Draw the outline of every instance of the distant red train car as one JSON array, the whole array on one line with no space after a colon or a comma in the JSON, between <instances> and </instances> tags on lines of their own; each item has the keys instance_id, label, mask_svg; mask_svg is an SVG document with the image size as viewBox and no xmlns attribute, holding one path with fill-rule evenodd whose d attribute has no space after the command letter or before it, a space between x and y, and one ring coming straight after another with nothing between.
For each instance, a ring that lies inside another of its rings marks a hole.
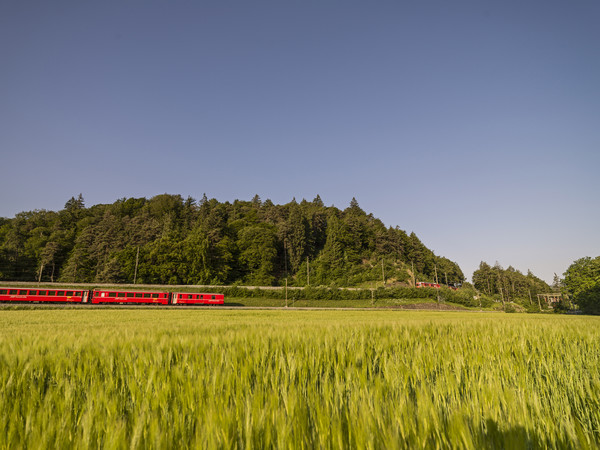
<instances>
[{"instance_id":1,"label":"distant red train car","mask_svg":"<svg viewBox=\"0 0 600 450\"><path fill-rule=\"evenodd\" d=\"M146 291L142 292L132 291L94 290L92 294L92 304L109 303L119 303L142 304L158 304L167 305L169 304L170 294L166 292L150 292Z\"/></svg>"},{"instance_id":2,"label":"distant red train car","mask_svg":"<svg viewBox=\"0 0 600 450\"><path fill-rule=\"evenodd\" d=\"M185 293L177 292L172 294L172 305L197 305L201 304L212 305L224 305L224 294L217 294L195 293Z\"/></svg>"},{"instance_id":3,"label":"distant red train car","mask_svg":"<svg viewBox=\"0 0 600 450\"><path fill-rule=\"evenodd\" d=\"M46 302L69 303L88 303L89 299L89 291L83 290L49 289L36 289L8 288L0 287L0 302Z\"/></svg>"},{"instance_id":4,"label":"distant red train car","mask_svg":"<svg viewBox=\"0 0 600 450\"><path fill-rule=\"evenodd\" d=\"M441 287L440 284L435 283L423 282L417 282L416 285L417 288L426 287L439 289Z\"/></svg>"}]
</instances>

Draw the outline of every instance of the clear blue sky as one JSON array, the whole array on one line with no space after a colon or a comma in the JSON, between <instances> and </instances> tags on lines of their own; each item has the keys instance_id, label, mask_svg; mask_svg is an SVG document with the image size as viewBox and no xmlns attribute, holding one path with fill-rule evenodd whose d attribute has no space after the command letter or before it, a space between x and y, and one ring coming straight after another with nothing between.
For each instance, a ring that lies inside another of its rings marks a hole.
<instances>
[{"instance_id":1,"label":"clear blue sky","mask_svg":"<svg viewBox=\"0 0 600 450\"><path fill-rule=\"evenodd\" d=\"M148 197L165 192L198 198L204 193L219 200L250 199L256 194L280 204L320 195L326 204L345 208L354 196L362 208L391 225L415 232L430 249L459 263L468 278L482 260L531 271L548 281L579 257L600 255L600 3L596 1L297 1L147 1L63 1L3 0L0 5L0 216L11 217L22 210L61 209L69 197L82 193L88 206L127 197Z\"/></svg>"}]
</instances>

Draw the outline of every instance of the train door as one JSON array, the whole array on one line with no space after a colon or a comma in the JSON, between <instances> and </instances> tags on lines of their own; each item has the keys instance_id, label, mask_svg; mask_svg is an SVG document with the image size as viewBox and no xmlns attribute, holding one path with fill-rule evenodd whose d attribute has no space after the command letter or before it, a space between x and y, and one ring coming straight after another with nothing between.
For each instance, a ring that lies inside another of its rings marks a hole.
<instances>
[{"instance_id":1,"label":"train door","mask_svg":"<svg viewBox=\"0 0 600 450\"><path fill-rule=\"evenodd\" d=\"M83 291L83 294L82 303L88 303L88 299L89 293L91 291Z\"/></svg>"}]
</instances>

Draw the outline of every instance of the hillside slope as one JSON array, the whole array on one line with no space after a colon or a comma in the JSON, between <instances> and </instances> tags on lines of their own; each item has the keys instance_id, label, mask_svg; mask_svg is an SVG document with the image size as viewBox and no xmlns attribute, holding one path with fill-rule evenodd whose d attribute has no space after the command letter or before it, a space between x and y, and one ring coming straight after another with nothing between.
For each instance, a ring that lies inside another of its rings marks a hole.
<instances>
[{"instance_id":1,"label":"hillside slope","mask_svg":"<svg viewBox=\"0 0 600 450\"><path fill-rule=\"evenodd\" d=\"M0 280L84 282L130 282L164 284L223 284L282 285L287 277L289 285L314 285L363 286L410 284L416 279L433 281L436 271L441 282L460 283L465 279L459 266L448 259L436 255L422 243L414 233L409 234L398 228L386 228L380 220L362 210L354 198L346 210L325 206L318 195L311 203L305 200L278 205L255 196L252 201L221 202L205 197L198 202L191 198L165 194L149 198L123 198L111 204L85 207L82 197L69 199L62 211L54 212L45 210L19 213L14 219L0 219Z\"/></svg>"}]
</instances>

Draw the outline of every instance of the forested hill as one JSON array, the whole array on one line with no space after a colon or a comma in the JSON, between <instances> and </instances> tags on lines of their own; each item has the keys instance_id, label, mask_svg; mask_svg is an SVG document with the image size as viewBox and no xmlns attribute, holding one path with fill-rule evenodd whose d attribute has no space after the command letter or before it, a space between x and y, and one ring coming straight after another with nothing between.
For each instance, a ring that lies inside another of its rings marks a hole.
<instances>
[{"instance_id":1,"label":"forested hill","mask_svg":"<svg viewBox=\"0 0 600 450\"><path fill-rule=\"evenodd\" d=\"M165 194L153 197L121 199L112 204L85 207L82 196L68 200L63 210L56 212L41 210L20 213L13 219L0 219L0 279L7 280L82 282L131 282L159 284L218 284L281 285L287 276L290 285L381 286L384 279L387 285L402 283L411 284L414 278L420 281L433 281L436 271L440 282L459 283L465 278L458 265L446 258L437 256L421 242L414 233L409 234L398 228L388 228L371 214L365 214L354 198L346 210L325 206L318 195L314 200L275 205L269 200L263 201L256 195L252 201L219 202L205 197L198 202L191 198Z\"/></svg>"},{"instance_id":2,"label":"forested hill","mask_svg":"<svg viewBox=\"0 0 600 450\"><path fill-rule=\"evenodd\" d=\"M526 301L523 303L537 301L537 294L553 292L555 290L544 281L537 277L530 271L525 275L511 266L504 270L497 262L493 267L482 261L479 267L473 274L472 281L475 288L480 292L498 300L507 301ZM558 285L559 281L555 274L555 284Z\"/></svg>"}]
</instances>

